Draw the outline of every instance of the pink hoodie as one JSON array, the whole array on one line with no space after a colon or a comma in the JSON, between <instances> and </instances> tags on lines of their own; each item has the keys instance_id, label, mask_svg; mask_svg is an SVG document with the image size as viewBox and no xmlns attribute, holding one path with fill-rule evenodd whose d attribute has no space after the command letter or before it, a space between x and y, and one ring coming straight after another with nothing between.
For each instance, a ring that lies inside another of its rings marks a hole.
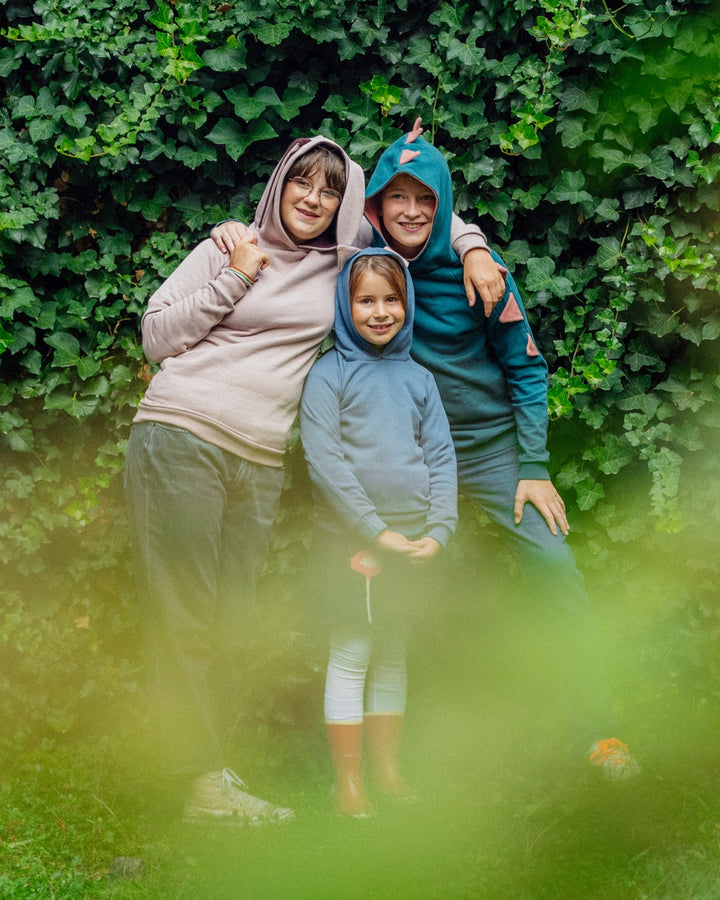
<instances>
[{"instance_id":1,"label":"pink hoodie","mask_svg":"<svg viewBox=\"0 0 720 900\"><path fill-rule=\"evenodd\" d=\"M206 440L250 461L281 467L285 447L298 407L304 379L333 323L335 286L338 270L351 248L355 249L364 206L364 172L333 142L321 136L293 143L275 168L261 199L253 225L260 246L268 251L271 262L251 288L228 269L229 257L207 239L192 251L151 298L142 322L143 346L148 359L162 363L139 406L134 422L153 421L179 426ZM295 245L283 228L280 213L281 194L292 163L319 144L331 145L345 158L347 186L335 220L335 234L306 245Z\"/></svg>"}]
</instances>

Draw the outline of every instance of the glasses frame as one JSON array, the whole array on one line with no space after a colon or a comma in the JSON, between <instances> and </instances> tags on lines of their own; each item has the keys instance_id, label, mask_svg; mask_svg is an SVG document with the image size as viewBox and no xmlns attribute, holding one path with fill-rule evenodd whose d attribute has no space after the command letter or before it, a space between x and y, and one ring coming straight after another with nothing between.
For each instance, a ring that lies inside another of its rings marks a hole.
<instances>
[{"instance_id":1,"label":"glasses frame","mask_svg":"<svg viewBox=\"0 0 720 900\"><path fill-rule=\"evenodd\" d=\"M293 185L295 189L299 191L302 197L309 196L313 191L317 190L321 204L328 208L338 207L342 200L342 195L333 189L329 188L318 189L306 178L302 176L294 176L287 179L287 183Z\"/></svg>"}]
</instances>

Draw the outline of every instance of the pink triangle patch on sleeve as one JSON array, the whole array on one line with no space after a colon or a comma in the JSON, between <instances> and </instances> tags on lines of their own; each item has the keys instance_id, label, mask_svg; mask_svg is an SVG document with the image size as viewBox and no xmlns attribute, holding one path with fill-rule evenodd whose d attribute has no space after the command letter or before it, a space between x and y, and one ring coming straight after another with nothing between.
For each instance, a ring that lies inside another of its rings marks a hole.
<instances>
[{"instance_id":1,"label":"pink triangle patch on sleeve","mask_svg":"<svg viewBox=\"0 0 720 900\"><path fill-rule=\"evenodd\" d=\"M537 347L531 335L528 334L526 349L526 354L530 357L536 357L540 355Z\"/></svg>"},{"instance_id":2,"label":"pink triangle patch on sleeve","mask_svg":"<svg viewBox=\"0 0 720 900\"><path fill-rule=\"evenodd\" d=\"M512 323L514 322L523 321L523 315L519 308L516 300L513 294L510 293L506 306L499 317L499 321L505 323Z\"/></svg>"},{"instance_id":3,"label":"pink triangle patch on sleeve","mask_svg":"<svg viewBox=\"0 0 720 900\"><path fill-rule=\"evenodd\" d=\"M419 116L415 121L413 128L406 139L405 143L408 144L414 142L422 134L424 130L421 124L421 119Z\"/></svg>"},{"instance_id":4,"label":"pink triangle patch on sleeve","mask_svg":"<svg viewBox=\"0 0 720 900\"><path fill-rule=\"evenodd\" d=\"M420 151L415 151L404 149L401 154L399 160L399 166L409 162L413 159L420 155Z\"/></svg>"}]
</instances>

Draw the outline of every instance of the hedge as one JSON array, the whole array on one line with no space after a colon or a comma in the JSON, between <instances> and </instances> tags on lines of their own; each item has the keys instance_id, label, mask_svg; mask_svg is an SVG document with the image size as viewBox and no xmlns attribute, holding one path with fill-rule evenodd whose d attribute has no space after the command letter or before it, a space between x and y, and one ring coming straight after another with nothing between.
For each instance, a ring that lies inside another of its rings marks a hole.
<instances>
[{"instance_id":1,"label":"hedge","mask_svg":"<svg viewBox=\"0 0 720 900\"><path fill-rule=\"evenodd\" d=\"M568 503L582 565L625 590L641 567L653 565L667 589L657 607L689 641L703 679L720 626L716 604L718 504L715 452L720 421L718 254L720 99L720 28L712 0L590 0L493 0L447 3L334 0L174 0L66 0L8 1L0 51L0 253L0 453L3 511L0 527L0 638L4 655L0 740L12 744L84 729L99 703L134 699L140 676L132 583L121 489L123 454L134 407L152 373L139 348L139 318L151 293L214 222L228 216L249 219L267 176L290 138L319 132L339 141L369 174L379 153L421 115L428 136L447 155L453 174L457 212L480 225L514 271L552 375L549 399L554 476ZM295 448L288 493L267 575L282 604L300 589L292 574L307 545L307 497Z\"/></svg>"}]
</instances>

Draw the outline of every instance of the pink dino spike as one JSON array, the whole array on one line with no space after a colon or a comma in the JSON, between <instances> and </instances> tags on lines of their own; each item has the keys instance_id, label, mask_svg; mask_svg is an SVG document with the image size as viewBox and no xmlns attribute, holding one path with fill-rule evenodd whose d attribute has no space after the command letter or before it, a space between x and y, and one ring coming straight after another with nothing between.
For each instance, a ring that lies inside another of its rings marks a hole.
<instances>
[{"instance_id":1,"label":"pink dino spike","mask_svg":"<svg viewBox=\"0 0 720 900\"><path fill-rule=\"evenodd\" d=\"M416 157L420 155L420 151L415 151L404 149L401 154L399 161L399 166L409 162Z\"/></svg>"},{"instance_id":2,"label":"pink dino spike","mask_svg":"<svg viewBox=\"0 0 720 900\"><path fill-rule=\"evenodd\" d=\"M423 133L423 129L421 123L421 117L418 117L415 122L412 131L409 133L405 143L407 144L413 142Z\"/></svg>"},{"instance_id":3,"label":"pink dino spike","mask_svg":"<svg viewBox=\"0 0 720 900\"><path fill-rule=\"evenodd\" d=\"M540 355L539 351L530 334L528 334L526 349L526 354L531 357L535 357Z\"/></svg>"},{"instance_id":4,"label":"pink dino spike","mask_svg":"<svg viewBox=\"0 0 720 900\"><path fill-rule=\"evenodd\" d=\"M499 321L505 323L510 323L524 320L523 316L519 308L516 300L513 294L510 293L506 306L499 317Z\"/></svg>"}]
</instances>

